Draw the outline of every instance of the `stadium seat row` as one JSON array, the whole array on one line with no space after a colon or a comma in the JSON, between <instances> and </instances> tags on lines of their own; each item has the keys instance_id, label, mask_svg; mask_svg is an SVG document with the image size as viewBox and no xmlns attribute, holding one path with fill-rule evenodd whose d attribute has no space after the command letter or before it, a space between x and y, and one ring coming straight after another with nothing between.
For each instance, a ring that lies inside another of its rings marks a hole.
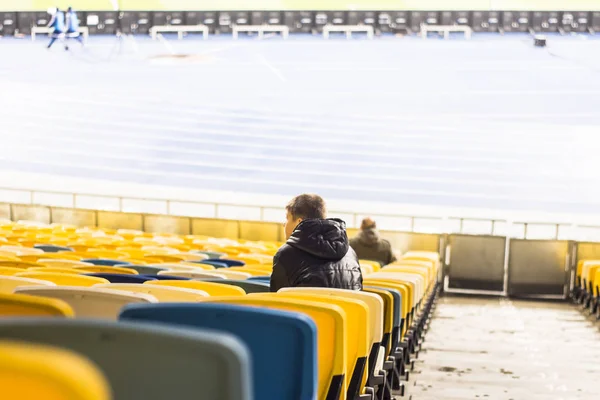
<instances>
[{"instance_id":1,"label":"stadium seat row","mask_svg":"<svg viewBox=\"0 0 600 400\"><path fill-rule=\"evenodd\" d=\"M61 226L45 226L8 223L0 227L0 251L5 259L0 276L0 353L23 355L19 362L0 364L0 383L4 374L23 378L6 381L9 394L27 381L35 399L35 389L46 390L47 381L35 383L43 375L57 381L54 389L69 392L72 399L184 399L199 398L232 399L391 399L393 390L402 392L413 358L418 351L436 296L439 261L438 253L410 252L396 263L382 268L376 263L362 261L365 289L360 292L321 288L286 288L277 293L269 293L270 260L277 243L239 242L128 231L110 232ZM123 256L123 242L141 252L145 263L133 264ZM88 391L81 391L68 365L81 365L82 382L93 381ZM175 257L158 262L145 259L167 254ZM72 248L85 239L88 249ZM207 256L193 260L187 257L200 254ZM40 374L43 369L52 369L52 373Z\"/></svg>"},{"instance_id":2,"label":"stadium seat row","mask_svg":"<svg viewBox=\"0 0 600 400\"><path fill-rule=\"evenodd\" d=\"M600 260L580 260L577 265L575 285L571 293L573 300L577 303L581 304L583 309L588 311L591 314L595 314L597 319L600 319Z\"/></svg>"}]
</instances>

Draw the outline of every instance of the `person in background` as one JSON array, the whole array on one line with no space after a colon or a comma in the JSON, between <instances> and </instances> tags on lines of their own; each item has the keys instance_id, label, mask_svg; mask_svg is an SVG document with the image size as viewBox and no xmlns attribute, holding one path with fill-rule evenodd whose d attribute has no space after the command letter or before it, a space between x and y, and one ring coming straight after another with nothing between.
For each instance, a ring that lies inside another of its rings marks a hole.
<instances>
[{"instance_id":1,"label":"person in background","mask_svg":"<svg viewBox=\"0 0 600 400\"><path fill-rule=\"evenodd\" d=\"M65 35L65 16L63 12L58 8L49 12L52 16L47 26L52 29L51 35L51 40L47 48L50 49L54 43L58 40L64 41ZM68 47L65 46L65 49L68 50Z\"/></svg>"},{"instance_id":2,"label":"person in background","mask_svg":"<svg viewBox=\"0 0 600 400\"><path fill-rule=\"evenodd\" d=\"M84 43L79 31L79 21L77 15L75 11L73 11L72 7L69 7L66 14L66 39L74 39L78 41L83 47ZM66 48L68 51L68 44Z\"/></svg>"},{"instance_id":3,"label":"person in background","mask_svg":"<svg viewBox=\"0 0 600 400\"><path fill-rule=\"evenodd\" d=\"M362 275L357 256L349 245L344 221L337 219L326 219L326 208L324 200L319 195L303 194L292 199L286 206L286 214L285 233L287 241L278 251L274 257L273 268L270 284L270 289L273 293L284 287L318 287L337 288L353 290L362 290Z\"/></svg>"},{"instance_id":4,"label":"person in background","mask_svg":"<svg viewBox=\"0 0 600 400\"><path fill-rule=\"evenodd\" d=\"M380 237L379 233L376 227L376 222L370 218L363 219L358 235L350 240L350 245L356 253L359 259L379 262L383 267L397 260L392 249L390 242Z\"/></svg>"}]
</instances>

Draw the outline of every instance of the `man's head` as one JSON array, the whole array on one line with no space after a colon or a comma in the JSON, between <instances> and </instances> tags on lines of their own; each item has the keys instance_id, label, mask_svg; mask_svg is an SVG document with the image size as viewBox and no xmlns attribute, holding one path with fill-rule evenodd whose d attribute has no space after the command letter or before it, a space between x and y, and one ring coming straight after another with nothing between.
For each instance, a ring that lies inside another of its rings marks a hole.
<instances>
[{"instance_id":1,"label":"man's head","mask_svg":"<svg viewBox=\"0 0 600 400\"><path fill-rule=\"evenodd\" d=\"M72 12L72 7L68 7L67 12L70 12L68 13Z\"/></svg>"},{"instance_id":2,"label":"man's head","mask_svg":"<svg viewBox=\"0 0 600 400\"><path fill-rule=\"evenodd\" d=\"M376 227L376 223L372 218L368 217L367 217L362 220L360 229L363 230L371 229L375 229Z\"/></svg>"},{"instance_id":3,"label":"man's head","mask_svg":"<svg viewBox=\"0 0 600 400\"><path fill-rule=\"evenodd\" d=\"M307 219L326 219L326 206L324 201L320 196L312 194L303 194L293 198L286 206L286 216L285 231L286 239L290 237L292 233L300 222Z\"/></svg>"}]
</instances>

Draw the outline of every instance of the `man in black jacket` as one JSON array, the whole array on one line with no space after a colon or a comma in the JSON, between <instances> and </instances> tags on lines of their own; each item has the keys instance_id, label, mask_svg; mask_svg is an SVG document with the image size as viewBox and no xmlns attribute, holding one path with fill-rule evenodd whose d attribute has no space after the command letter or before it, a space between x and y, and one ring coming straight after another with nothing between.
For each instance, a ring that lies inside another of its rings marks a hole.
<instances>
[{"instance_id":1,"label":"man in black jacket","mask_svg":"<svg viewBox=\"0 0 600 400\"><path fill-rule=\"evenodd\" d=\"M339 288L353 290L362 290L362 276L357 256L349 245L344 221L337 219L326 219L325 201L318 195L302 194L292 199L286 207L287 213L285 227L287 242L282 246L274 257L274 263L270 286L270 291L275 292L284 287L320 287Z\"/></svg>"}]
</instances>

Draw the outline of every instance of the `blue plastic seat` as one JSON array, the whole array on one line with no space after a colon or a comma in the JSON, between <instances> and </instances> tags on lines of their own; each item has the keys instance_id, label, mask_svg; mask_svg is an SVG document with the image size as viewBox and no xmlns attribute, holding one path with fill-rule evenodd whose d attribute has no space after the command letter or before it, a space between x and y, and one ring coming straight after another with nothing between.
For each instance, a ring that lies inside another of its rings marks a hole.
<instances>
[{"instance_id":1,"label":"blue plastic seat","mask_svg":"<svg viewBox=\"0 0 600 400\"><path fill-rule=\"evenodd\" d=\"M246 294L253 293L261 293L270 292L270 285L268 282L256 281L241 280L217 279L207 279L202 281L213 282L221 284L225 284L239 287L245 290Z\"/></svg>"},{"instance_id":2,"label":"blue plastic seat","mask_svg":"<svg viewBox=\"0 0 600 400\"><path fill-rule=\"evenodd\" d=\"M64 251L73 251L73 249L69 247L58 246L54 245L39 244L34 246L34 248L39 249L47 253L54 253Z\"/></svg>"},{"instance_id":3,"label":"blue plastic seat","mask_svg":"<svg viewBox=\"0 0 600 400\"><path fill-rule=\"evenodd\" d=\"M192 261L192 263L204 264L213 266L216 268L227 268L230 266L226 263L217 261L201 260L198 260L200 261Z\"/></svg>"},{"instance_id":4,"label":"blue plastic seat","mask_svg":"<svg viewBox=\"0 0 600 400\"><path fill-rule=\"evenodd\" d=\"M137 283L141 284L147 281L152 280L156 280L155 278L139 275L120 274L104 273L90 273L84 275L98 277L106 279L112 283Z\"/></svg>"},{"instance_id":5,"label":"blue plastic seat","mask_svg":"<svg viewBox=\"0 0 600 400\"><path fill-rule=\"evenodd\" d=\"M226 264L229 267L245 266L245 262L237 260L227 259L206 259L208 260L204 260L204 262L217 262Z\"/></svg>"},{"instance_id":6,"label":"blue plastic seat","mask_svg":"<svg viewBox=\"0 0 600 400\"><path fill-rule=\"evenodd\" d=\"M168 275L159 275L146 274L138 276L142 276L150 278L154 278L156 280L191 280L191 278L183 277Z\"/></svg>"},{"instance_id":7,"label":"blue plastic seat","mask_svg":"<svg viewBox=\"0 0 600 400\"><path fill-rule=\"evenodd\" d=\"M124 308L119 319L128 322L132 321L165 323L203 329L221 330L239 337L246 345L251 353L254 389L254 399L311 400L316 398L317 388L317 361L316 326L312 319L303 314L283 311L226 304L210 303L164 303L150 305L150 307L140 307L133 304Z\"/></svg>"},{"instance_id":8,"label":"blue plastic seat","mask_svg":"<svg viewBox=\"0 0 600 400\"><path fill-rule=\"evenodd\" d=\"M112 266L127 265L131 264L129 262L116 260L106 259L83 259L82 262L84 262L99 266Z\"/></svg>"}]
</instances>

